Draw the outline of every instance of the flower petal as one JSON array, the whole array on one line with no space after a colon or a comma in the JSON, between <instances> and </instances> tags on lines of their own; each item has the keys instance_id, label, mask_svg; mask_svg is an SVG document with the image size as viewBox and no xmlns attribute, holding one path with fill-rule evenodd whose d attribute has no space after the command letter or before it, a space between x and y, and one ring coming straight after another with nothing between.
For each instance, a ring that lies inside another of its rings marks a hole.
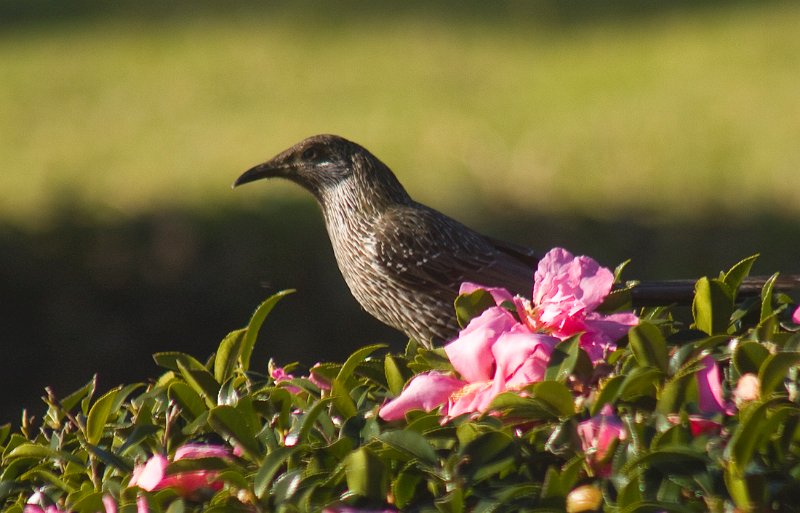
<instances>
[{"instance_id":1,"label":"flower petal","mask_svg":"<svg viewBox=\"0 0 800 513\"><path fill-rule=\"evenodd\" d=\"M716 360L710 356L706 356L701 361L703 368L696 373L698 393L698 407L702 413L710 413L725 412L726 410L722 395L721 378Z\"/></svg>"},{"instance_id":2,"label":"flower petal","mask_svg":"<svg viewBox=\"0 0 800 513\"><path fill-rule=\"evenodd\" d=\"M490 287L470 282L465 282L460 286L459 295L465 294L469 294L478 290L484 290L490 294L498 306L507 301L513 301L514 297L508 290L498 287Z\"/></svg>"},{"instance_id":3,"label":"flower petal","mask_svg":"<svg viewBox=\"0 0 800 513\"><path fill-rule=\"evenodd\" d=\"M546 254L539 263L534 279L533 301L540 310L541 320L546 323L558 323L557 319L574 316L583 311L591 311L600 305L611 289L614 277L610 270L601 266L592 258L585 256L575 257L564 248L554 248Z\"/></svg>"},{"instance_id":4,"label":"flower petal","mask_svg":"<svg viewBox=\"0 0 800 513\"><path fill-rule=\"evenodd\" d=\"M495 393L510 388L519 387L532 383L542 381L553 349L559 340L553 337L541 334L532 333L526 329L520 327L502 334L492 347L492 353L496 362L496 370L493 381Z\"/></svg>"},{"instance_id":5,"label":"flower petal","mask_svg":"<svg viewBox=\"0 0 800 513\"><path fill-rule=\"evenodd\" d=\"M502 333L519 324L508 311L500 307L493 307L486 310L479 316L471 320L467 327L460 332L459 337L444 347L445 351L453 366L467 382L481 382L490 380L493 373L494 361L491 354L491 347Z\"/></svg>"},{"instance_id":6,"label":"flower petal","mask_svg":"<svg viewBox=\"0 0 800 513\"><path fill-rule=\"evenodd\" d=\"M154 454L144 465L137 466L134 470L133 475L128 486L137 486L147 491L152 491L157 488L163 479L165 474L165 470L168 464L167 458L160 454Z\"/></svg>"},{"instance_id":7,"label":"flower petal","mask_svg":"<svg viewBox=\"0 0 800 513\"><path fill-rule=\"evenodd\" d=\"M413 378L399 396L386 404L379 410L379 416L383 419L389 421L403 419L408 411L418 409L430 411L446 403L454 392L464 387L466 383L461 380L451 376L432 371L431 372L419 374Z\"/></svg>"},{"instance_id":8,"label":"flower petal","mask_svg":"<svg viewBox=\"0 0 800 513\"><path fill-rule=\"evenodd\" d=\"M218 445L204 444L197 443L193 444L189 443L182 446L176 450L174 458L175 461L186 458L187 459L208 458L215 457L222 458L230 456L230 450L226 447Z\"/></svg>"},{"instance_id":9,"label":"flower petal","mask_svg":"<svg viewBox=\"0 0 800 513\"><path fill-rule=\"evenodd\" d=\"M792 316L792 321L797 324L800 324L800 306L798 306L798 307L794 312Z\"/></svg>"},{"instance_id":10,"label":"flower petal","mask_svg":"<svg viewBox=\"0 0 800 513\"><path fill-rule=\"evenodd\" d=\"M452 395L447 410L448 417L456 417L465 413L484 412L497 394L493 388L491 381L471 383Z\"/></svg>"}]
</instances>

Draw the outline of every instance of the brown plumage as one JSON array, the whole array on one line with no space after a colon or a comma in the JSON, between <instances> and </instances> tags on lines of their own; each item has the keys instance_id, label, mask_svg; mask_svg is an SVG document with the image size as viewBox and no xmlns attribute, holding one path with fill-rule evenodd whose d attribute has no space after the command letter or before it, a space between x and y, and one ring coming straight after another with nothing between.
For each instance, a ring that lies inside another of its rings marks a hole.
<instances>
[{"instance_id":1,"label":"brown plumage","mask_svg":"<svg viewBox=\"0 0 800 513\"><path fill-rule=\"evenodd\" d=\"M453 302L463 281L471 281L504 287L516 293L530 295L537 258L534 252L526 248L486 237L445 215L412 200L390 169L362 146L334 135L320 135L306 139L264 163L249 170L236 180L235 186L266 177L286 178L309 190L319 202L339 268L354 297L366 311L381 321L420 341L440 342L453 337L458 328L454 315Z\"/></svg>"},{"instance_id":2,"label":"brown plumage","mask_svg":"<svg viewBox=\"0 0 800 513\"><path fill-rule=\"evenodd\" d=\"M506 288L513 293L530 296L533 284L533 272L539 257L533 250L482 235L455 220L412 199L389 168L364 148L357 144L335 135L317 135L304 140L267 161L248 170L235 181L234 186L265 178L277 177L291 180L311 192L320 205L339 268L353 295L365 310L379 320L422 342L443 342L455 336L458 329L452 304L462 282L467 281ZM644 283L633 290L633 300L641 305L691 301L695 282L688 280ZM743 284L745 292L758 293L765 280L754 279Z\"/></svg>"}]
</instances>

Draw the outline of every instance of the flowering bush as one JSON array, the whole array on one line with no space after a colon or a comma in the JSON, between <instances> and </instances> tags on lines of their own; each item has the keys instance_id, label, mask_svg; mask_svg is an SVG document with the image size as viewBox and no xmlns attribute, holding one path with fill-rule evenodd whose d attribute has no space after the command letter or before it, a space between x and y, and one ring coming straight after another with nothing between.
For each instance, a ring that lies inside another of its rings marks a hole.
<instances>
[{"instance_id":1,"label":"flowering bush","mask_svg":"<svg viewBox=\"0 0 800 513\"><path fill-rule=\"evenodd\" d=\"M633 312L624 286L611 293L615 274L590 259L555 249L540 262L531 297L517 297L489 285L465 284L454 308L464 329L446 347L428 350L412 340L401 354L390 354L380 344L359 349L343 363L320 363L305 371L296 366L252 365L251 354L260 326L284 292L260 304L247 327L230 333L205 363L183 353L158 353L154 358L165 372L151 383L121 386L96 397L94 380L65 398L45 397L47 409L40 421L24 414L19 428L0 426L0 506L10 513L218 512L569 511L659 512L800 511L800 399L797 368L800 361L800 310L788 295L773 293L771 280L758 298L739 298L737 291L755 258L746 259L718 277L698 279L690 313L666 305Z\"/></svg>"}]
</instances>

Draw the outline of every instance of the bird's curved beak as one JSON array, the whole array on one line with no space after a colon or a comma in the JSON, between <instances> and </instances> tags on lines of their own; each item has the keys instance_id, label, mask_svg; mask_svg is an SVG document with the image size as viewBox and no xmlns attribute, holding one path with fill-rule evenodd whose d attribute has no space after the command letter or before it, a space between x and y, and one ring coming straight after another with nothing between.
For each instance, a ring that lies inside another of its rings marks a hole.
<instances>
[{"instance_id":1,"label":"bird's curved beak","mask_svg":"<svg viewBox=\"0 0 800 513\"><path fill-rule=\"evenodd\" d=\"M276 166L272 160L255 166L248 170L238 177L232 185L232 188L264 178L279 177L287 175L283 166Z\"/></svg>"}]
</instances>

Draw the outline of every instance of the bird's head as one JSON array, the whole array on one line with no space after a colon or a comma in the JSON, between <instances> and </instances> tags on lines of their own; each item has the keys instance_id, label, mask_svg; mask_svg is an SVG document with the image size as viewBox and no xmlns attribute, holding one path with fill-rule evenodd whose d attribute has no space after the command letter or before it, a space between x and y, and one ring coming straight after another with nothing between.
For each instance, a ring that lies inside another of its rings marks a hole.
<instances>
[{"instance_id":1,"label":"bird's head","mask_svg":"<svg viewBox=\"0 0 800 513\"><path fill-rule=\"evenodd\" d=\"M294 182L308 190L325 206L328 191L345 190L362 195L369 201L378 202L380 197L392 200L404 200L408 196L390 169L364 148L357 144L336 135L316 135L308 138L280 153L271 159L246 171L234 182L233 188L263 178L284 178Z\"/></svg>"}]
</instances>

